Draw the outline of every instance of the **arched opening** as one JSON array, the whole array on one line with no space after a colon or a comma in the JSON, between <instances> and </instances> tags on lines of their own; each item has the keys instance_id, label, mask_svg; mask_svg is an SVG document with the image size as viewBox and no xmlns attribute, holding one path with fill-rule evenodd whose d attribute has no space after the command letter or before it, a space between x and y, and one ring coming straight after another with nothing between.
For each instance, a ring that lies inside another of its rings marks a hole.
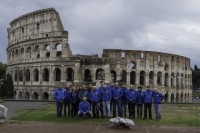
<instances>
[{"instance_id":1,"label":"arched opening","mask_svg":"<svg viewBox=\"0 0 200 133\"><path fill-rule=\"evenodd\" d=\"M105 74L103 69L97 69L96 72L96 80L105 80Z\"/></svg>"},{"instance_id":2,"label":"arched opening","mask_svg":"<svg viewBox=\"0 0 200 133\"><path fill-rule=\"evenodd\" d=\"M136 85L135 84L136 75L135 71L132 71L130 75L130 84Z\"/></svg>"},{"instance_id":3,"label":"arched opening","mask_svg":"<svg viewBox=\"0 0 200 133\"><path fill-rule=\"evenodd\" d=\"M88 82L92 82L92 78L91 71L88 69L87 68L84 72L84 81Z\"/></svg>"},{"instance_id":4,"label":"arched opening","mask_svg":"<svg viewBox=\"0 0 200 133\"><path fill-rule=\"evenodd\" d=\"M179 102L179 93L176 93L176 102Z\"/></svg>"},{"instance_id":5,"label":"arched opening","mask_svg":"<svg viewBox=\"0 0 200 133\"><path fill-rule=\"evenodd\" d=\"M25 99L28 100L29 100L30 96L29 92L25 92Z\"/></svg>"},{"instance_id":6,"label":"arched opening","mask_svg":"<svg viewBox=\"0 0 200 133\"><path fill-rule=\"evenodd\" d=\"M184 86L184 82L183 84L184 77L182 72L181 77L181 86L183 89Z\"/></svg>"},{"instance_id":7,"label":"arched opening","mask_svg":"<svg viewBox=\"0 0 200 133\"><path fill-rule=\"evenodd\" d=\"M35 49L35 54L36 58L40 58L40 47L37 45L36 44L34 51Z\"/></svg>"},{"instance_id":8,"label":"arched opening","mask_svg":"<svg viewBox=\"0 0 200 133\"><path fill-rule=\"evenodd\" d=\"M169 82L169 77L168 73L165 73L165 87L168 87L168 82L169 84L168 80Z\"/></svg>"},{"instance_id":9,"label":"arched opening","mask_svg":"<svg viewBox=\"0 0 200 133\"><path fill-rule=\"evenodd\" d=\"M145 85L145 73L146 72L142 71L140 73L140 85Z\"/></svg>"},{"instance_id":10,"label":"arched opening","mask_svg":"<svg viewBox=\"0 0 200 133\"><path fill-rule=\"evenodd\" d=\"M23 70L20 70L19 73L19 81L22 82L23 80Z\"/></svg>"},{"instance_id":11,"label":"arched opening","mask_svg":"<svg viewBox=\"0 0 200 133\"><path fill-rule=\"evenodd\" d=\"M67 68L67 81L72 81L73 83L74 79L74 70L71 68Z\"/></svg>"},{"instance_id":12,"label":"arched opening","mask_svg":"<svg viewBox=\"0 0 200 133\"><path fill-rule=\"evenodd\" d=\"M34 100L38 100L39 96L38 98L38 93L36 92L34 92L32 98Z\"/></svg>"},{"instance_id":13,"label":"arched opening","mask_svg":"<svg viewBox=\"0 0 200 133\"><path fill-rule=\"evenodd\" d=\"M175 87L174 84L174 80L175 78L174 73L171 73L171 87Z\"/></svg>"},{"instance_id":14,"label":"arched opening","mask_svg":"<svg viewBox=\"0 0 200 133\"><path fill-rule=\"evenodd\" d=\"M27 58L31 58L31 47L28 47L27 50L26 54L27 52Z\"/></svg>"},{"instance_id":15,"label":"arched opening","mask_svg":"<svg viewBox=\"0 0 200 133\"><path fill-rule=\"evenodd\" d=\"M149 85L152 86L154 85L154 72L152 71L150 71L149 76Z\"/></svg>"},{"instance_id":16,"label":"arched opening","mask_svg":"<svg viewBox=\"0 0 200 133\"><path fill-rule=\"evenodd\" d=\"M56 57L61 57L62 55L62 45L60 44L56 44Z\"/></svg>"},{"instance_id":17,"label":"arched opening","mask_svg":"<svg viewBox=\"0 0 200 133\"><path fill-rule=\"evenodd\" d=\"M23 56L24 54L24 48L21 48L20 51L20 55Z\"/></svg>"},{"instance_id":18,"label":"arched opening","mask_svg":"<svg viewBox=\"0 0 200 133\"><path fill-rule=\"evenodd\" d=\"M190 102L190 96L188 92L188 102Z\"/></svg>"},{"instance_id":19,"label":"arched opening","mask_svg":"<svg viewBox=\"0 0 200 133\"><path fill-rule=\"evenodd\" d=\"M162 74L163 73L159 72L157 74L157 85L160 86L162 85Z\"/></svg>"},{"instance_id":20,"label":"arched opening","mask_svg":"<svg viewBox=\"0 0 200 133\"><path fill-rule=\"evenodd\" d=\"M179 73L177 73L176 84L177 87L180 87L179 80L180 82L180 77Z\"/></svg>"},{"instance_id":21,"label":"arched opening","mask_svg":"<svg viewBox=\"0 0 200 133\"><path fill-rule=\"evenodd\" d=\"M168 102L168 97L169 97L168 93L166 93L164 99L165 97L165 102Z\"/></svg>"},{"instance_id":22,"label":"arched opening","mask_svg":"<svg viewBox=\"0 0 200 133\"><path fill-rule=\"evenodd\" d=\"M21 101L22 97L22 92L20 90L18 93L18 99L20 99Z\"/></svg>"},{"instance_id":23,"label":"arched opening","mask_svg":"<svg viewBox=\"0 0 200 133\"><path fill-rule=\"evenodd\" d=\"M15 52L15 56L18 57L18 48Z\"/></svg>"},{"instance_id":24,"label":"arched opening","mask_svg":"<svg viewBox=\"0 0 200 133\"><path fill-rule=\"evenodd\" d=\"M51 48L49 44L46 44L45 46L46 54L46 58L50 57L50 50Z\"/></svg>"},{"instance_id":25,"label":"arched opening","mask_svg":"<svg viewBox=\"0 0 200 133\"><path fill-rule=\"evenodd\" d=\"M26 82L30 82L30 70L28 68L25 72L25 76Z\"/></svg>"},{"instance_id":26,"label":"arched opening","mask_svg":"<svg viewBox=\"0 0 200 133\"><path fill-rule=\"evenodd\" d=\"M43 81L48 82L49 80L49 70L46 68L44 68L42 74Z\"/></svg>"},{"instance_id":27,"label":"arched opening","mask_svg":"<svg viewBox=\"0 0 200 133\"><path fill-rule=\"evenodd\" d=\"M49 94L46 92L45 91L42 95L42 100L49 100Z\"/></svg>"},{"instance_id":28,"label":"arched opening","mask_svg":"<svg viewBox=\"0 0 200 133\"><path fill-rule=\"evenodd\" d=\"M137 63L133 62L129 65L130 69L131 70L137 69L136 68L136 64Z\"/></svg>"},{"instance_id":29,"label":"arched opening","mask_svg":"<svg viewBox=\"0 0 200 133\"><path fill-rule=\"evenodd\" d=\"M54 81L61 81L61 70L59 68L55 68L54 73Z\"/></svg>"},{"instance_id":30,"label":"arched opening","mask_svg":"<svg viewBox=\"0 0 200 133\"><path fill-rule=\"evenodd\" d=\"M171 102L173 103L175 99L174 94L173 92L171 95Z\"/></svg>"},{"instance_id":31,"label":"arched opening","mask_svg":"<svg viewBox=\"0 0 200 133\"><path fill-rule=\"evenodd\" d=\"M167 65L165 65L164 70L167 71L169 70L169 66Z\"/></svg>"},{"instance_id":32,"label":"arched opening","mask_svg":"<svg viewBox=\"0 0 200 133\"><path fill-rule=\"evenodd\" d=\"M181 93L181 102L183 102L183 93Z\"/></svg>"},{"instance_id":33,"label":"arched opening","mask_svg":"<svg viewBox=\"0 0 200 133\"><path fill-rule=\"evenodd\" d=\"M111 72L111 78L113 82L116 82L116 73L113 69Z\"/></svg>"},{"instance_id":34,"label":"arched opening","mask_svg":"<svg viewBox=\"0 0 200 133\"><path fill-rule=\"evenodd\" d=\"M34 78L33 76L33 81L38 82L39 80L39 73L38 69L34 69L33 74Z\"/></svg>"},{"instance_id":35,"label":"arched opening","mask_svg":"<svg viewBox=\"0 0 200 133\"><path fill-rule=\"evenodd\" d=\"M126 78L127 74L125 70L122 70L122 82L126 83Z\"/></svg>"},{"instance_id":36,"label":"arched opening","mask_svg":"<svg viewBox=\"0 0 200 133\"><path fill-rule=\"evenodd\" d=\"M19 71L15 70L14 79L15 82L19 81L18 80L18 72Z\"/></svg>"}]
</instances>

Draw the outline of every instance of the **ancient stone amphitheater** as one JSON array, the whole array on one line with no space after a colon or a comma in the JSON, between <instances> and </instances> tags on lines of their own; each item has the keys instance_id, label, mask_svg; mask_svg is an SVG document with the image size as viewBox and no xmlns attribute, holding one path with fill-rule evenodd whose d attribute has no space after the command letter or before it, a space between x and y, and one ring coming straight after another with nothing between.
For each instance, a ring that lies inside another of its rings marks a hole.
<instances>
[{"instance_id":1,"label":"ancient stone amphitheater","mask_svg":"<svg viewBox=\"0 0 200 133\"><path fill-rule=\"evenodd\" d=\"M7 65L8 63L7 73L11 74L13 78L15 91L15 98L18 99L41 100L52 100L52 94L57 84L61 81L65 81L69 84L94 83L104 80L107 84L113 81L119 82L120 84L125 83L129 86L131 83L137 87L141 85L144 89L148 84L153 88L159 88L161 92L165 94L165 102L190 102L192 97L192 92L191 88L192 82L192 72L190 66L190 59L179 55L152 51L132 50L110 49L103 49L102 59L97 56L99 55L73 55L70 49L70 46L68 42L68 32L64 30L59 14L53 7L32 12L21 16L13 20L10 24L10 28L8 28L8 32Z\"/></svg>"}]
</instances>

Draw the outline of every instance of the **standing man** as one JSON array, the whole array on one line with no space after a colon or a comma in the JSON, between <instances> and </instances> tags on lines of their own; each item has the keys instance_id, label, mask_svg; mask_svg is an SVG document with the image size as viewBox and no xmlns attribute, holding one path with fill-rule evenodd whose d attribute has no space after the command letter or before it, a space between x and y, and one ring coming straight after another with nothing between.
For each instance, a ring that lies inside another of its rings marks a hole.
<instances>
[{"instance_id":1,"label":"standing man","mask_svg":"<svg viewBox=\"0 0 200 133\"><path fill-rule=\"evenodd\" d=\"M70 110L71 112L70 103L71 102L70 99L71 101L70 96L71 90L68 85L67 85L65 89L66 91L66 96L64 100L64 116L66 117L67 114L68 116L69 118L70 115ZM66 108L68 108L68 111L66 111ZM67 112L68 112L69 113L67 113Z\"/></svg>"},{"instance_id":2,"label":"standing man","mask_svg":"<svg viewBox=\"0 0 200 133\"><path fill-rule=\"evenodd\" d=\"M114 86L114 82L112 82L108 87L108 88L112 94L112 91ZM112 96L110 103L110 111L112 112L113 111L112 106L113 108L113 98Z\"/></svg>"},{"instance_id":3,"label":"standing man","mask_svg":"<svg viewBox=\"0 0 200 133\"><path fill-rule=\"evenodd\" d=\"M122 110L121 103L122 91L120 87L119 89L118 83L115 83L115 85L112 90L113 102L113 117L116 117L116 105L118 108L118 116L121 117L122 117Z\"/></svg>"},{"instance_id":4,"label":"standing man","mask_svg":"<svg viewBox=\"0 0 200 133\"><path fill-rule=\"evenodd\" d=\"M103 108L104 119L105 117L109 117L110 118L111 117L110 110L110 103L112 96L110 91L105 84L104 86L103 84L103 89L101 91L101 97Z\"/></svg>"},{"instance_id":5,"label":"standing man","mask_svg":"<svg viewBox=\"0 0 200 133\"><path fill-rule=\"evenodd\" d=\"M72 88L72 90L70 94L71 100L71 115L72 117L77 116L79 104L78 99L78 93L75 87L72 86L71 90Z\"/></svg>"},{"instance_id":6,"label":"standing man","mask_svg":"<svg viewBox=\"0 0 200 133\"><path fill-rule=\"evenodd\" d=\"M147 85L147 89L144 93L144 118L142 119L147 119L147 109L149 114L149 119L152 119L152 103L153 93L155 93L151 90L150 89L149 85L148 87Z\"/></svg>"},{"instance_id":7,"label":"standing man","mask_svg":"<svg viewBox=\"0 0 200 133\"><path fill-rule=\"evenodd\" d=\"M160 93L159 92L159 91L156 87L153 95L154 105L154 107L156 116L156 120L160 120L161 119L160 106L161 103L164 98L164 95Z\"/></svg>"},{"instance_id":8,"label":"standing man","mask_svg":"<svg viewBox=\"0 0 200 133\"><path fill-rule=\"evenodd\" d=\"M102 97L100 97L99 104L99 108L101 115L101 117L105 117L104 116L103 108ZM104 84L104 81L100 81L100 85L101 85L98 89L98 90L101 94L101 90L102 91L104 87L103 88Z\"/></svg>"},{"instance_id":9,"label":"standing man","mask_svg":"<svg viewBox=\"0 0 200 133\"><path fill-rule=\"evenodd\" d=\"M127 101L126 97L128 90L125 83L124 85L123 83L122 90L122 98L121 96L122 104L122 113L124 117L127 117L126 112L127 105Z\"/></svg>"},{"instance_id":10,"label":"standing man","mask_svg":"<svg viewBox=\"0 0 200 133\"><path fill-rule=\"evenodd\" d=\"M95 117L99 118L99 110L98 105L101 95L99 91L97 91L96 86L93 86L89 96L90 102L91 100L92 108L93 118L97 118Z\"/></svg>"},{"instance_id":11,"label":"standing man","mask_svg":"<svg viewBox=\"0 0 200 133\"><path fill-rule=\"evenodd\" d=\"M135 108L137 97L137 92L134 88L133 85L130 85L130 88L127 93L126 97L128 102L129 116L130 119L135 119Z\"/></svg>"},{"instance_id":12,"label":"standing man","mask_svg":"<svg viewBox=\"0 0 200 133\"><path fill-rule=\"evenodd\" d=\"M81 102L85 96L88 101L89 94L86 88L86 85L82 85L82 88L79 93L79 98Z\"/></svg>"},{"instance_id":13,"label":"standing man","mask_svg":"<svg viewBox=\"0 0 200 133\"><path fill-rule=\"evenodd\" d=\"M143 92L142 91L142 87L140 86L138 87L137 98L137 118L142 119L143 106L144 96Z\"/></svg>"},{"instance_id":14,"label":"standing man","mask_svg":"<svg viewBox=\"0 0 200 133\"><path fill-rule=\"evenodd\" d=\"M62 83L60 83L58 89L57 87L54 93L54 98L56 101L56 107L57 113L57 117L61 117L62 115L63 103L66 96L66 92L64 88L63 90L63 86Z\"/></svg>"}]
</instances>

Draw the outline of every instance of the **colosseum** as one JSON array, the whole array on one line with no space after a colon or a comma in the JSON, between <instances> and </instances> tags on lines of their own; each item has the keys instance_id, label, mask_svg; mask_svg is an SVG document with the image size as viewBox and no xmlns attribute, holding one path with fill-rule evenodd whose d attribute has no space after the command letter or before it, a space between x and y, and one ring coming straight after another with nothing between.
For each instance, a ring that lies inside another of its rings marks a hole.
<instances>
[{"instance_id":1,"label":"colosseum","mask_svg":"<svg viewBox=\"0 0 200 133\"><path fill-rule=\"evenodd\" d=\"M11 74L13 78L15 91L15 99L40 100L53 100L52 94L57 84L61 81L65 81L69 84L92 83L98 83L101 79L108 83L115 81L129 85L132 84L136 86L143 86L144 89L148 84L149 86L159 88L162 93L165 94L165 102L191 102L192 94L192 72L190 66L190 59L186 57L178 55L160 52L136 50L110 49L104 49L101 58L96 55L73 55L70 49L70 46L68 42L68 32L64 30L59 14L53 7L32 12L21 16L15 19L10 23L10 27L8 29L7 66L7 73Z\"/></svg>"}]
</instances>

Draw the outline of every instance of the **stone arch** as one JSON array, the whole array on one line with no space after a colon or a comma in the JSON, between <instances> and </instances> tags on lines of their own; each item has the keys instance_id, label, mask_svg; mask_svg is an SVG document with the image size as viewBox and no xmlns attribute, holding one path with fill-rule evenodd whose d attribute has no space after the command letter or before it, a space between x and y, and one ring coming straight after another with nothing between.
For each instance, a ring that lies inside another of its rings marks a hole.
<instances>
[{"instance_id":1,"label":"stone arch","mask_svg":"<svg viewBox=\"0 0 200 133\"><path fill-rule=\"evenodd\" d=\"M122 82L126 83L126 79L127 73L125 70L122 70L122 75L121 73L122 77Z\"/></svg>"},{"instance_id":2,"label":"stone arch","mask_svg":"<svg viewBox=\"0 0 200 133\"><path fill-rule=\"evenodd\" d=\"M171 102L173 103L175 99L175 94L173 92L171 95Z\"/></svg>"},{"instance_id":3,"label":"stone arch","mask_svg":"<svg viewBox=\"0 0 200 133\"><path fill-rule=\"evenodd\" d=\"M61 57L62 55L62 45L59 43L55 45L56 49L56 57Z\"/></svg>"},{"instance_id":4,"label":"stone arch","mask_svg":"<svg viewBox=\"0 0 200 133\"><path fill-rule=\"evenodd\" d=\"M135 62L131 62L129 66L130 68L130 70L135 70L136 68L136 63Z\"/></svg>"},{"instance_id":5,"label":"stone arch","mask_svg":"<svg viewBox=\"0 0 200 133\"><path fill-rule=\"evenodd\" d=\"M67 76L67 81L72 81L73 83L74 79L74 70L71 68L67 68L66 72Z\"/></svg>"},{"instance_id":6,"label":"stone arch","mask_svg":"<svg viewBox=\"0 0 200 133\"><path fill-rule=\"evenodd\" d=\"M150 71L149 76L149 84L150 86L154 85L154 72L152 71Z\"/></svg>"},{"instance_id":7,"label":"stone arch","mask_svg":"<svg viewBox=\"0 0 200 133\"><path fill-rule=\"evenodd\" d=\"M51 53L50 52L51 48L50 44L46 44L44 47L46 52L46 58L50 57Z\"/></svg>"},{"instance_id":8,"label":"stone arch","mask_svg":"<svg viewBox=\"0 0 200 133\"><path fill-rule=\"evenodd\" d=\"M20 55L23 56L24 54L24 48L21 48L20 51Z\"/></svg>"},{"instance_id":9,"label":"stone arch","mask_svg":"<svg viewBox=\"0 0 200 133\"><path fill-rule=\"evenodd\" d=\"M168 102L169 95L168 92L166 92L164 98L166 103L167 102Z\"/></svg>"},{"instance_id":10,"label":"stone arch","mask_svg":"<svg viewBox=\"0 0 200 133\"><path fill-rule=\"evenodd\" d=\"M180 97L182 103L183 101L183 93L181 93L181 99Z\"/></svg>"},{"instance_id":11,"label":"stone arch","mask_svg":"<svg viewBox=\"0 0 200 133\"><path fill-rule=\"evenodd\" d=\"M164 68L165 71L168 71L169 70L169 66L166 64Z\"/></svg>"},{"instance_id":12,"label":"stone arch","mask_svg":"<svg viewBox=\"0 0 200 133\"><path fill-rule=\"evenodd\" d=\"M145 71L141 71L140 74L140 85L145 85Z\"/></svg>"},{"instance_id":13,"label":"stone arch","mask_svg":"<svg viewBox=\"0 0 200 133\"><path fill-rule=\"evenodd\" d=\"M46 82L50 81L49 80L49 70L46 68L44 68L42 72L42 80Z\"/></svg>"},{"instance_id":14,"label":"stone arch","mask_svg":"<svg viewBox=\"0 0 200 133\"><path fill-rule=\"evenodd\" d=\"M173 72L171 74L171 87L175 87L174 84L175 76Z\"/></svg>"},{"instance_id":15,"label":"stone arch","mask_svg":"<svg viewBox=\"0 0 200 133\"><path fill-rule=\"evenodd\" d=\"M27 69L26 68L25 75L26 82L30 82L30 71L31 70Z\"/></svg>"},{"instance_id":16,"label":"stone arch","mask_svg":"<svg viewBox=\"0 0 200 133\"><path fill-rule=\"evenodd\" d=\"M90 70L89 69L85 69L84 74L84 81L88 82L92 82L92 75Z\"/></svg>"},{"instance_id":17,"label":"stone arch","mask_svg":"<svg viewBox=\"0 0 200 133\"><path fill-rule=\"evenodd\" d=\"M35 45L34 50L36 58L40 58L40 52L41 50L39 45Z\"/></svg>"},{"instance_id":18,"label":"stone arch","mask_svg":"<svg viewBox=\"0 0 200 133\"><path fill-rule=\"evenodd\" d=\"M162 72L159 71L157 74L157 85L160 86L162 85Z\"/></svg>"},{"instance_id":19,"label":"stone arch","mask_svg":"<svg viewBox=\"0 0 200 133\"><path fill-rule=\"evenodd\" d=\"M19 91L18 94L18 99L20 99L21 101L22 97L22 91Z\"/></svg>"},{"instance_id":20,"label":"stone arch","mask_svg":"<svg viewBox=\"0 0 200 133\"><path fill-rule=\"evenodd\" d=\"M176 102L179 102L179 93L176 93Z\"/></svg>"},{"instance_id":21,"label":"stone arch","mask_svg":"<svg viewBox=\"0 0 200 133\"><path fill-rule=\"evenodd\" d=\"M39 70L38 69L34 69L33 74L33 81L38 82L39 80Z\"/></svg>"},{"instance_id":22,"label":"stone arch","mask_svg":"<svg viewBox=\"0 0 200 133\"><path fill-rule=\"evenodd\" d=\"M42 95L42 100L49 100L49 94L47 92L43 92Z\"/></svg>"},{"instance_id":23,"label":"stone arch","mask_svg":"<svg viewBox=\"0 0 200 133\"><path fill-rule=\"evenodd\" d=\"M168 83L169 80L169 76L168 73L165 73L165 87L166 87L170 86L168 85L169 81Z\"/></svg>"},{"instance_id":24,"label":"stone arch","mask_svg":"<svg viewBox=\"0 0 200 133\"><path fill-rule=\"evenodd\" d=\"M15 70L14 75L14 81L17 82L18 80L18 72L19 71Z\"/></svg>"},{"instance_id":25,"label":"stone arch","mask_svg":"<svg viewBox=\"0 0 200 133\"><path fill-rule=\"evenodd\" d=\"M183 82L184 78L183 72L181 75L181 85L182 89L184 86Z\"/></svg>"},{"instance_id":26,"label":"stone arch","mask_svg":"<svg viewBox=\"0 0 200 133\"><path fill-rule=\"evenodd\" d=\"M30 58L31 58L31 47L28 47L26 50L27 57Z\"/></svg>"},{"instance_id":27,"label":"stone arch","mask_svg":"<svg viewBox=\"0 0 200 133\"><path fill-rule=\"evenodd\" d=\"M105 74L103 69L100 68L96 70L96 80L105 80Z\"/></svg>"},{"instance_id":28,"label":"stone arch","mask_svg":"<svg viewBox=\"0 0 200 133\"><path fill-rule=\"evenodd\" d=\"M25 99L28 100L30 99L30 93L26 91L25 94Z\"/></svg>"},{"instance_id":29,"label":"stone arch","mask_svg":"<svg viewBox=\"0 0 200 133\"><path fill-rule=\"evenodd\" d=\"M113 82L116 82L116 71L112 70L111 71L111 78Z\"/></svg>"},{"instance_id":30,"label":"stone arch","mask_svg":"<svg viewBox=\"0 0 200 133\"><path fill-rule=\"evenodd\" d=\"M180 80L180 76L179 73L177 73L176 84L177 87L180 87L179 80Z\"/></svg>"},{"instance_id":31,"label":"stone arch","mask_svg":"<svg viewBox=\"0 0 200 133\"><path fill-rule=\"evenodd\" d=\"M131 71L130 76L130 84L131 84L135 85L136 77L136 72L135 71Z\"/></svg>"},{"instance_id":32,"label":"stone arch","mask_svg":"<svg viewBox=\"0 0 200 133\"><path fill-rule=\"evenodd\" d=\"M22 82L23 80L23 70L19 70L19 81Z\"/></svg>"},{"instance_id":33,"label":"stone arch","mask_svg":"<svg viewBox=\"0 0 200 133\"><path fill-rule=\"evenodd\" d=\"M15 54L15 55L17 58L19 53L18 49L16 49Z\"/></svg>"},{"instance_id":34,"label":"stone arch","mask_svg":"<svg viewBox=\"0 0 200 133\"><path fill-rule=\"evenodd\" d=\"M38 100L39 98L39 96L37 92L34 92L32 96L33 101L34 100Z\"/></svg>"},{"instance_id":35,"label":"stone arch","mask_svg":"<svg viewBox=\"0 0 200 133\"><path fill-rule=\"evenodd\" d=\"M54 81L61 81L61 70L59 68L55 68L54 71Z\"/></svg>"}]
</instances>

